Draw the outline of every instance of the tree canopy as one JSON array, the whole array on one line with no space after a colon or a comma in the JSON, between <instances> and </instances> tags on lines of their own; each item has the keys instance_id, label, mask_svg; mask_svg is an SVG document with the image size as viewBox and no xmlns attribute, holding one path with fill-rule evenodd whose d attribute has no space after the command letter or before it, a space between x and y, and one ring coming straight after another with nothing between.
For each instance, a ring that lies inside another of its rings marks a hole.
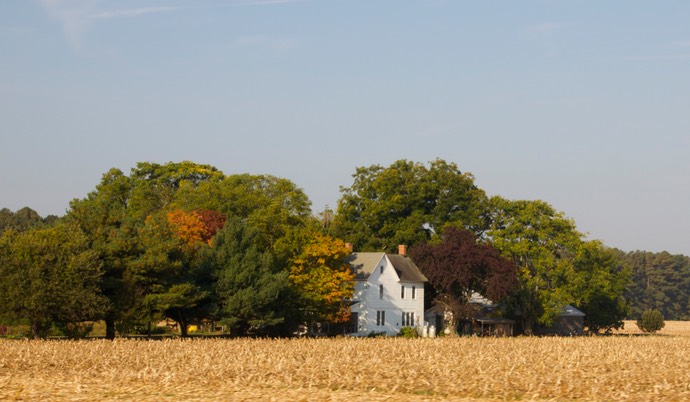
<instances>
[{"instance_id":1,"label":"tree canopy","mask_svg":"<svg viewBox=\"0 0 690 402\"><path fill-rule=\"evenodd\" d=\"M0 209L0 234L7 229L12 229L16 231L24 231L36 227L41 227L52 224L58 219L55 215L50 215L45 218L43 218L34 210L28 207L25 207L13 212L6 208Z\"/></svg>"},{"instance_id":2,"label":"tree canopy","mask_svg":"<svg viewBox=\"0 0 690 402\"><path fill-rule=\"evenodd\" d=\"M518 266L519 286L514 298L515 308L520 311L524 331L530 334L535 324L550 325L565 305L572 301L568 279L573 272L572 259L576 252L581 240L581 234L576 231L574 222L543 201L512 201L497 197L492 197L492 220L490 229L485 233L491 240L493 245L504 255L515 261Z\"/></svg>"},{"instance_id":3,"label":"tree canopy","mask_svg":"<svg viewBox=\"0 0 690 402\"><path fill-rule=\"evenodd\" d=\"M574 274L570 281L574 303L586 315L584 319L585 326L592 332L609 331L623 327L623 321L629 313L630 303L624 296L625 291L630 283L630 267L621 259L617 256L615 251L607 248L599 241L586 241L581 244L573 260Z\"/></svg>"},{"instance_id":4,"label":"tree canopy","mask_svg":"<svg viewBox=\"0 0 690 402\"><path fill-rule=\"evenodd\" d=\"M398 160L388 167L377 165L357 168L351 187L341 187L341 196L334 222L335 234L353 244L355 249L365 251L394 251L398 244L412 245L428 240L447 223L453 223L479 233L485 229L487 222L487 198L484 192L474 184L474 177L468 173L462 173L455 164L438 159L426 165L405 160Z\"/></svg>"}]
</instances>

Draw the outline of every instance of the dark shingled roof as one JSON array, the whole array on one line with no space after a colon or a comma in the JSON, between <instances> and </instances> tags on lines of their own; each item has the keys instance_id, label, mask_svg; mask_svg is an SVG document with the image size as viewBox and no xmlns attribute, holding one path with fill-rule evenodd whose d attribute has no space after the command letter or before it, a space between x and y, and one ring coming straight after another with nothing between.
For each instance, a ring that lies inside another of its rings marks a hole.
<instances>
[{"instance_id":1,"label":"dark shingled roof","mask_svg":"<svg viewBox=\"0 0 690 402\"><path fill-rule=\"evenodd\" d=\"M398 273L401 282L428 282L428 279L423 275L419 269L409 257L400 255L387 254L388 257L392 263L394 267Z\"/></svg>"},{"instance_id":2,"label":"dark shingled roof","mask_svg":"<svg viewBox=\"0 0 690 402\"><path fill-rule=\"evenodd\" d=\"M363 280L367 279L377 266L383 257L387 256L400 279L400 282L428 282L428 280L410 258L406 256L393 254L385 254L381 252L361 252L352 254L347 258L356 276L356 280Z\"/></svg>"}]
</instances>

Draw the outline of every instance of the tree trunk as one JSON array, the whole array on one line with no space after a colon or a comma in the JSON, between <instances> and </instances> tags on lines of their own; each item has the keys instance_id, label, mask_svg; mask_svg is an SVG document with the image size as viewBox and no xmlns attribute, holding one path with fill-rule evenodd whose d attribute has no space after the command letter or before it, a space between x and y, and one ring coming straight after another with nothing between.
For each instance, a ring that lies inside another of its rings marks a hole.
<instances>
[{"instance_id":1,"label":"tree trunk","mask_svg":"<svg viewBox=\"0 0 690 402\"><path fill-rule=\"evenodd\" d=\"M528 336L532 336L533 334L534 321L532 320L523 319L523 329L524 335Z\"/></svg>"},{"instance_id":2,"label":"tree trunk","mask_svg":"<svg viewBox=\"0 0 690 402\"><path fill-rule=\"evenodd\" d=\"M46 334L46 331L45 326L42 322L38 321L36 321L31 323L31 327L33 339L36 340L45 338Z\"/></svg>"},{"instance_id":3,"label":"tree trunk","mask_svg":"<svg viewBox=\"0 0 690 402\"><path fill-rule=\"evenodd\" d=\"M187 326L188 322L183 315L184 314L178 313L179 318L178 322L180 329L180 336L183 337L187 337L188 335L188 330Z\"/></svg>"},{"instance_id":4,"label":"tree trunk","mask_svg":"<svg viewBox=\"0 0 690 402\"><path fill-rule=\"evenodd\" d=\"M106 318L105 321L106 329L105 338L109 340L114 340L116 332L115 331L115 323L114 319L110 318Z\"/></svg>"},{"instance_id":5,"label":"tree trunk","mask_svg":"<svg viewBox=\"0 0 690 402\"><path fill-rule=\"evenodd\" d=\"M188 332L186 323L179 323L180 327L180 333L181 337L186 337L188 336Z\"/></svg>"}]
</instances>

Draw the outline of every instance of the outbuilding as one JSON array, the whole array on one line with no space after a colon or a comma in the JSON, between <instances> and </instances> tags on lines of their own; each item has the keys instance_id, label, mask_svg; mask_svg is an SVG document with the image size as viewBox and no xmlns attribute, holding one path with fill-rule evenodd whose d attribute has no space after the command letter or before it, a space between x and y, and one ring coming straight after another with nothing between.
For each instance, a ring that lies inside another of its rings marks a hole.
<instances>
[{"instance_id":1,"label":"outbuilding","mask_svg":"<svg viewBox=\"0 0 690 402\"><path fill-rule=\"evenodd\" d=\"M548 335L569 336L582 335L584 332L584 321L585 313L570 305L566 305L557 317L552 325L548 327L541 327L535 328L534 335Z\"/></svg>"}]
</instances>

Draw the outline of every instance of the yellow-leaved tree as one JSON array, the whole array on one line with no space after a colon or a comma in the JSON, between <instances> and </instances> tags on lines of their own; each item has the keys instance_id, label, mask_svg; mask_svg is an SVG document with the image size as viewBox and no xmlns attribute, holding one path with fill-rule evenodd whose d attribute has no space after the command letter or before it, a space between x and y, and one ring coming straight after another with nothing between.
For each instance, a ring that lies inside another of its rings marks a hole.
<instances>
[{"instance_id":1,"label":"yellow-leaved tree","mask_svg":"<svg viewBox=\"0 0 690 402\"><path fill-rule=\"evenodd\" d=\"M300 296L305 320L310 321L325 321L333 323L343 323L348 321L350 317L350 302L353 296L355 277L347 261L350 251L342 240L333 238L327 235L315 234L304 247L299 255L292 259L289 278L296 294Z\"/></svg>"}]
</instances>

